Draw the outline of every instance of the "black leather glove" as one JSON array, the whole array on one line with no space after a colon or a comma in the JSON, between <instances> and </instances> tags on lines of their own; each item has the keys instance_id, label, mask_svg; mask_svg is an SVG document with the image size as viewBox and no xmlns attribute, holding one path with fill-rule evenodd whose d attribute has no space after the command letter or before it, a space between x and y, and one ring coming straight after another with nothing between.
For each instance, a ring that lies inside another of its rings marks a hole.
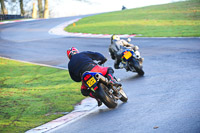
<instances>
[{"instance_id":1,"label":"black leather glove","mask_svg":"<svg viewBox=\"0 0 200 133\"><path fill-rule=\"evenodd\" d=\"M105 60L98 62L99 66L100 65L104 64L107 60L105 57Z\"/></svg>"}]
</instances>

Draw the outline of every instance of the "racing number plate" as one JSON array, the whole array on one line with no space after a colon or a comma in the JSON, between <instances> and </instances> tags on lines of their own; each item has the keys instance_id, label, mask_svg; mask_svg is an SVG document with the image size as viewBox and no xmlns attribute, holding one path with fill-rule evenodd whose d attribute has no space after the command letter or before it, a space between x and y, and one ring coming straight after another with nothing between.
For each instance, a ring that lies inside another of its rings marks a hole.
<instances>
[{"instance_id":1,"label":"racing number plate","mask_svg":"<svg viewBox=\"0 0 200 133\"><path fill-rule=\"evenodd\" d=\"M125 59L127 59L128 60L132 55L130 51L126 52L124 54Z\"/></svg>"},{"instance_id":2,"label":"racing number plate","mask_svg":"<svg viewBox=\"0 0 200 133\"><path fill-rule=\"evenodd\" d=\"M96 81L94 77L91 78L86 82L89 87L90 87L96 83Z\"/></svg>"}]
</instances>

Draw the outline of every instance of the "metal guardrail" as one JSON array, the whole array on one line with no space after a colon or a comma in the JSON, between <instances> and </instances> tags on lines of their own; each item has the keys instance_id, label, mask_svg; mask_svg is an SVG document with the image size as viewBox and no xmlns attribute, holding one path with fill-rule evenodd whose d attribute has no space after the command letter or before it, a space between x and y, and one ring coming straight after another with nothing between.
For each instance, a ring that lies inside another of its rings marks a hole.
<instances>
[{"instance_id":1,"label":"metal guardrail","mask_svg":"<svg viewBox=\"0 0 200 133\"><path fill-rule=\"evenodd\" d=\"M14 15L6 15L0 14L0 21L5 20L19 19L26 18L32 18L28 16Z\"/></svg>"}]
</instances>

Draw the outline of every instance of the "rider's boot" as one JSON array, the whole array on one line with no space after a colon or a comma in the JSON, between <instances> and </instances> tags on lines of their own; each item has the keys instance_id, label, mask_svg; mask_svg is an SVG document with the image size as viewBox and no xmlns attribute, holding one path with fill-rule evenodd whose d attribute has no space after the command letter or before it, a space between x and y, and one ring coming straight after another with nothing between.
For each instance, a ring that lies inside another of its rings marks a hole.
<instances>
[{"instance_id":1,"label":"rider's boot","mask_svg":"<svg viewBox=\"0 0 200 133\"><path fill-rule=\"evenodd\" d=\"M117 86L122 86L121 83L120 83L115 80L113 75L114 71L112 68L109 68L108 70L107 77L110 83L114 84L112 85L119 87Z\"/></svg>"},{"instance_id":2,"label":"rider's boot","mask_svg":"<svg viewBox=\"0 0 200 133\"><path fill-rule=\"evenodd\" d=\"M116 59L115 58L114 67L116 69L122 69L123 67L124 66L120 66L120 61Z\"/></svg>"},{"instance_id":3,"label":"rider's boot","mask_svg":"<svg viewBox=\"0 0 200 133\"><path fill-rule=\"evenodd\" d=\"M101 106L102 104L102 102L98 97L95 92L92 91L90 94L90 97L94 98L95 99L96 99L98 106Z\"/></svg>"},{"instance_id":4,"label":"rider's boot","mask_svg":"<svg viewBox=\"0 0 200 133\"><path fill-rule=\"evenodd\" d=\"M100 99L96 98L95 99L97 100L98 106L101 106L102 105L102 101Z\"/></svg>"},{"instance_id":5,"label":"rider's boot","mask_svg":"<svg viewBox=\"0 0 200 133\"><path fill-rule=\"evenodd\" d=\"M139 58L139 62L141 66L144 60L144 58Z\"/></svg>"}]
</instances>

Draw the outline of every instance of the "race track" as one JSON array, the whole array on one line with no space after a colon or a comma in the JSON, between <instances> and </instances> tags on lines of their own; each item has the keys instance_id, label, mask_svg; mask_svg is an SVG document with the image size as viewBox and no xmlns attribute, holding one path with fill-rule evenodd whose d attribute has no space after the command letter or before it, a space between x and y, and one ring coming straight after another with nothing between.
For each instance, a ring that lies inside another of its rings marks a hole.
<instances>
[{"instance_id":1,"label":"race track","mask_svg":"<svg viewBox=\"0 0 200 133\"><path fill-rule=\"evenodd\" d=\"M115 109L111 110L103 106L86 116L72 123L64 125L62 127L55 130L52 132L83 133L103 133L107 132L128 133L150 133L154 132L165 133L169 133L173 132L180 133L196 133L200 132L200 59L200 38L132 38L132 43L138 45L140 48L141 54L144 58L144 68L145 74L143 77L139 77L136 73L127 72L124 70L115 70L116 77L121 79L123 87L129 98L128 102L123 104L124 103L119 102L119 106ZM108 46L110 42L110 38L87 38L73 37L53 35L48 33L50 29L62 23L78 18L79 16L74 17L60 18L13 23L0 25L0 56L20 60L66 68L67 68L68 59L66 55L66 50L72 46L76 47L81 51L87 50L100 52L106 56L108 59L104 66L113 66L114 61L110 57L108 53Z\"/></svg>"}]
</instances>

